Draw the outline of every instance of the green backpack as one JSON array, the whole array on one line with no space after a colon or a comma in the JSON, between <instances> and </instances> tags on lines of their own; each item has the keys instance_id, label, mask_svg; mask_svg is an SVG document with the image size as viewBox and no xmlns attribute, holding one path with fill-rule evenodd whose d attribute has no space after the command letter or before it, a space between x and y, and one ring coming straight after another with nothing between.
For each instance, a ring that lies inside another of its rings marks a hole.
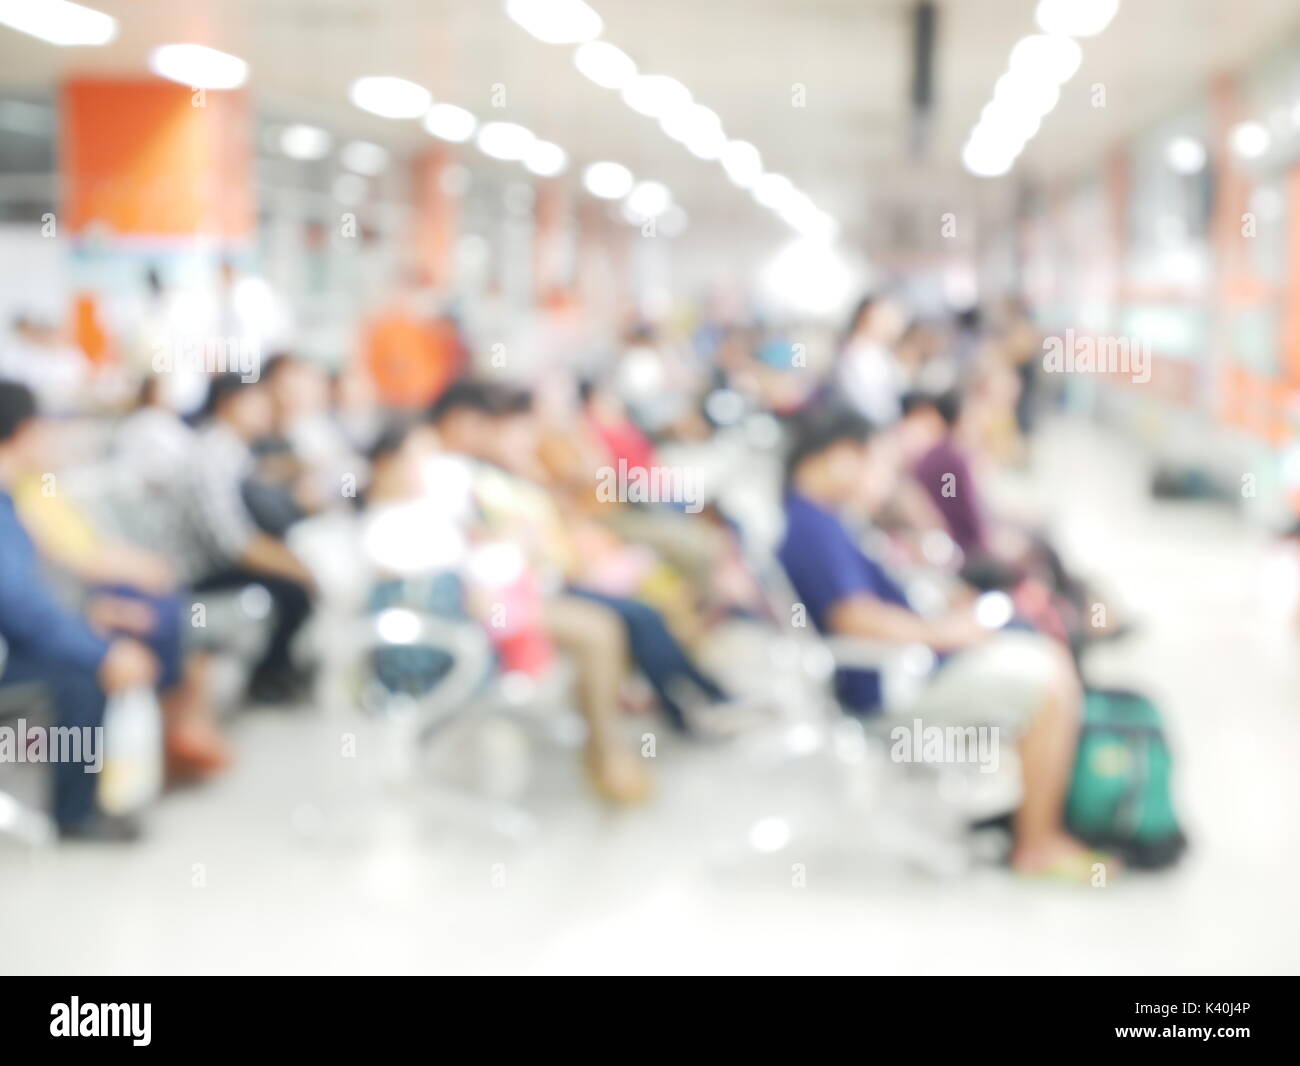
<instances>
[{"instance_id":1,"label":"green backpack","mask_svg":"<svg viewBox=\"0 0 1300 1066\"><path fill-rule=\"evenodd\" d=\"M1087 691L1073 777L1067 801L1066 825L1075 836L1092 846L1113 852L1135 869L1158 869L1175 863L1188 843L1173 808L1171 790L1171 755L1158 710L1149 699L1135 693L1121 690Z\"/></svg>"}]
</instances>

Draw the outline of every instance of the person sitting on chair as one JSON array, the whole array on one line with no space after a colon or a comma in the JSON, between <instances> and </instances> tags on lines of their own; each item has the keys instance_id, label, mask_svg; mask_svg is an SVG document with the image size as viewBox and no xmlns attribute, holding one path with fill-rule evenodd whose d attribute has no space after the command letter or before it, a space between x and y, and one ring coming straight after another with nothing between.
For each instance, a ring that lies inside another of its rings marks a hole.
<instances>
[{"instance_id":1,"label":"person sitting on chair","mask_svg":"<svg viewBox=\"0 0 1300 1066\"><path fill-rule=\"evenodd\" d=\"M855 413L835 409L813 412L795 424L793 444L787 459L784 505L787 526L778 556L815 627L825 634L873 641L925 645L940 655L941 663L913 704L904 709L909 720L921 719L926 726L994 726L1017 738L1024 794L1013 818L1014 844L1011 863L1019 873L1085 881L1104 858L1069 836L1063 824L1064 804L1073 766L1081 705L1081 685L1065 650L1041 634L988 629L977 620L972 603L954 605L938 617L923 617L912 609L903 590L882 564L859 548L836 512L850 500L859 499L870 509L875 501L863 500L874 485L891 483L895 453L887 445L873 446L871 424ZM836 681L840 699L852 711L870 716L884 710L881 671L842 671Z\"/></svg>"},{"instance_id":2,"label":"person sitting on chair","mask_svg":"<svg viewBox=\"0 0 1300 1066\"><path fill-rule=\"evenodd\" d=\"M40 429L35 397L25 385L0 381L0 634L9 649L0 676L0 687L38 685L52 706L53 725L58 728L102 729L107 697L154 684L159 670L157 660L139 641L123 637L107 639L56 598L41 573L37 551L18 517L9 488L16 479L39 469ZM55 762L53 813L60 835L65 838L101 841L125 841L137 837L140 829L134 819L110 815L98 809L96 799L97 776L87 770L89 759L83 747L79 759Z\"/></svg>"}]
</instances>

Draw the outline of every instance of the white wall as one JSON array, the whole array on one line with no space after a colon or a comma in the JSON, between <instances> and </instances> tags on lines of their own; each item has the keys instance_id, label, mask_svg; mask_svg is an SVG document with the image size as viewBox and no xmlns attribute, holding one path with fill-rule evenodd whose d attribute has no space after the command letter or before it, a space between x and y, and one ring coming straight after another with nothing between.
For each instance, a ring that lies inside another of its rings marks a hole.
<instances>
[{"instance_id":1,"label":"white wall","mask_svg":"<svg viewBox=\"0 0 1300 1066\"><path fill-rule=\"evenodd\" d=\"M66 266L65 244L59 237L43 237L39 224L0 224L0 337L8 334L10 322L20 310L61 324L65 320L69 296Z\"/></svg>"}]
</instances>

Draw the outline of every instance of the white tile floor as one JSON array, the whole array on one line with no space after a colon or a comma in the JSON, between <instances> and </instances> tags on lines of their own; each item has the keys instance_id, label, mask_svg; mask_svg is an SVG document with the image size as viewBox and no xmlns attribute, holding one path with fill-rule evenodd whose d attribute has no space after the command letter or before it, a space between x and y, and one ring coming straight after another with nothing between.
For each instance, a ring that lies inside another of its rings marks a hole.
<instances>
[{"instance_id":1,"label":"white tile floor","mask_svg":"<svg viewBox=\"0 0 1300 1066\"><path fill-rule=\"evenodd\" d=\"M1127 448L1093 430L1058 426L1041 449L1032 487L1073 557L1122 595L1143 631L1095 665L1107 679L1137 684L1161 698L1178 748L1181 801L1195 849L1177 872L1091 890L1030 886L989 867L951 878L923 877L854 844L857 815L830 804L824 764L764 765L740 749L662 747L658 755L662 799L649 810L612 816L587 803L564 752L544 757L530 789L541 827L522 844L453 817L427 788L383 783L382 736L355 721L313 713L244 715L233 727L241 758L236 772L212 788L170 798L154 814L149 842L133 850L58 849L34 854L0 848L0 972L34 973L723 971L1185 973L1295 972L1300 966L1294 883L1300 875L1300 670L1278 562L1265 538L1222 511L1199 505L1151 505L1142 494L1144 470ZM788 848L760 857L745 844L749 827L763 816L783 816L795 832ZM357 758L339 754L344 731L357 732ZM794 862L805 865L806 888L791 886Z\"/></svg>"}]
</instances>

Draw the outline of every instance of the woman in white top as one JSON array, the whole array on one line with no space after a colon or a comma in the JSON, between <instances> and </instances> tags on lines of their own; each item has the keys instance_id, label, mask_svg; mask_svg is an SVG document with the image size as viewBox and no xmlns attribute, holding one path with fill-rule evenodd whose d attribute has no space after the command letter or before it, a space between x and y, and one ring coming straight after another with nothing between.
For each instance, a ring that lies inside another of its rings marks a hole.
<instances>
[{"instance_id":1,"label":"woman in white top","mask_svg":"<svg viewBox=\"0 0 1300 1066\"><path fill-rule=\"evenodd\" d=\"M851 318L835 369L835 385L847 403L878 427L897 421L901 413L901 397L906 387L904 371L892 350L905 324L903 314L896 304L887 298L867 296L858 305Z\"/></svg>"}]
</instances>

